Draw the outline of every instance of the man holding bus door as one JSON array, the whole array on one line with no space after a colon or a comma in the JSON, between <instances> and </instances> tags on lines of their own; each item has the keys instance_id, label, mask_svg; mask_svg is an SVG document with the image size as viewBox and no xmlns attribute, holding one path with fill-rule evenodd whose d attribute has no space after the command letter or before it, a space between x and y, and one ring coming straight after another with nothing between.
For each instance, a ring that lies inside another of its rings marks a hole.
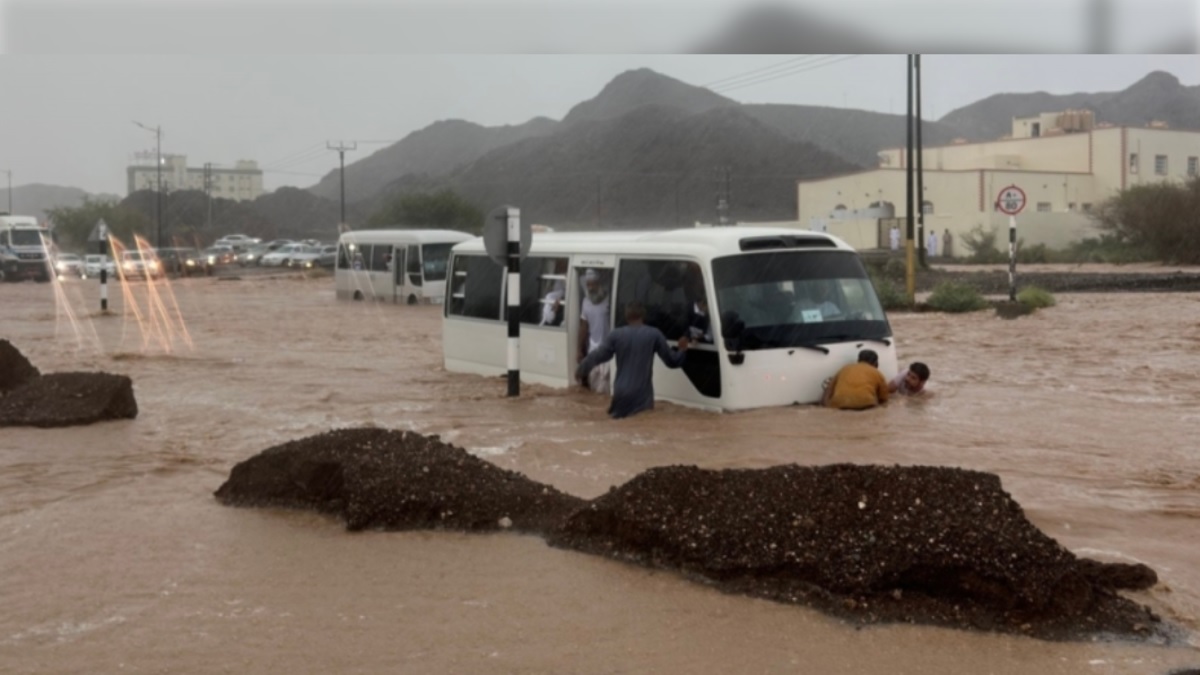
<instances>
[{"instance_id":1,"label":"man holding bus door","mask_svg":"<svg viewBox=\"0 0 1200 675\"><path fill-rule=\"evenodd\" d=\"M640 302L629 302L625 308L626 325L609 332L600 345L581 362L576 372L576 378L581 386L587 386L587 379L593 368L616 357L617 363L617 374L613 389L613 397L608 412L614 418L627 417L654 407L653 374L653 360L656 353L669 368L678 368L684 364L689 343L687 336L679 338L677 352L670 348L663 333L659 329L643 324L646 310Z\"/></svg>"},{"instance_id":2,"label":"man holding bus door","mask_svg":"<svg viewBox=\"0 0 1200 675\"><path fill-rule=\"evenodd\" d=\"M598 271L594 269L587 269L582 277L585 294L581 302L577 362L582 362L586 356L597 349L610 331L610 301L608 288ZM588 386L593 392L609 394L610 367L605 363L590 370L588 377Z\"/></svg>"}]
</instances>

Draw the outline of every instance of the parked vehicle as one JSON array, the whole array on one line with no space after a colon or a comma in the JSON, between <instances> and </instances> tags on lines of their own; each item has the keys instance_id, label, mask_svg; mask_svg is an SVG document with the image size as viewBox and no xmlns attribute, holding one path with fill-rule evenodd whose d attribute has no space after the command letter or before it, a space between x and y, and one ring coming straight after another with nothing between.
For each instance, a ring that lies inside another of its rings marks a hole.
<instances>
[{"instance_id":1,"label":"parked vehicle","mask_svg":"<svg viewBox=\"0 0 1200 675\"><path fill-rule=\"evenodd\" d=\"M286 263L287 266L295 268L310 268L314 266L315 262L321 255L321 246L304 246L298 251L292 254Z\"/></svg>"},{"instance_id":2,"label":"parked vehicle","mask_svg":"<svg viewBox=\"0 0 1200 675\"><path fill-rule=\"evenodd\" d=\"M85 274L83 260L79 255L70 253L60 253L54 257L54 267L58 278L73 277L80 278L84 278Z\"/></svg>"},{"instance_id":3,"label":"parked vehicle","mask_svg":"<svg viewBox=\"0 0 1200 675\"><path fill-rule=\"evenodd\" d=\"M274 251L281 247L289 244L298 243L293 240L287 239L276 239L269 242L264 245L268 251Z\"/></svg>"},{"instance_id":4,"label":"parked vehicle","mask_svg":"<svg viewBox=\"0 0 1200 675\"><path fill-rule=\"evenodd\" d=\"M106 255L98 254L89 254L84 256L84 273L86 278L99 278L102 268L107 270L107 273L110 277L116 274L116 267L114 261Z\"/></svg>"},{"instance_id":5,"label":"parked vehicle","mask_svg":"<svg viewBox=\"0 0 1200 675\"><path fill-rule=\"evenodd\" d=\"M309 247L303 244L295 243L285 245L276 250L261 256L260 264L264 266L284 266L295 256L305 253Z\"/></svg>"},{"instance_id":6,"label":"parked vehicle","mask_svg":"<svg viewBox=\"0 0 1200 675\"><path fill-rule=\"evenodd\" d=\"M326 245L321 247L321 253L314 262L313 266L326 269L335 269L337 258L337 251L338 247L335 245Z\"/></svg>"},{"instance_id":7,"label":"parked vehicle","mask_svg":"<svg viewBox=\"0 0 1200 675\"><path fill-rule=\"evenodd\" d=\"M124 278L132 278L137 277L151 279L161 278L164 274L162 263L158 259L155 253L150 250L131 250L122 253L121 273Z\"/></svg>"},{"instance_id":8,"label":"parked vehicle","mask_svg":"<svg viewBox=\"0 0 1200 675\"><path fill-rule=\"evenodd\" d=\"M269 252L268 246L261 244L256 244L249 247L237 255L237 263L243 266L259 264L262 256Z\"/></svg>"}]
</instances>

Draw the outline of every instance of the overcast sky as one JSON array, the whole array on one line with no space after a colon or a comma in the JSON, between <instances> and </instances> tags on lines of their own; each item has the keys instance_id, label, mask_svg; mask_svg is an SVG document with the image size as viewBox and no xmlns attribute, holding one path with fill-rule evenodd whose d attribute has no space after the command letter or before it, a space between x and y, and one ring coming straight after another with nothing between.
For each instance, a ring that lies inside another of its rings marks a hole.
<instances>
[{"instance_id":1,"label":"overcast sky","mask_svg":"<svg viewBox=\"0 0 1200 675\"><path fill-rule=\"evenodd\" d=\"M163 129L163 153L186 154L194 167L207 162L229 165L239 159L256 159L265 169L268 190L284 185L308 186L337 165L337 153L323 149L327 141L359 141L359 150L346 156L351 162L440 119L460 118L486 125L518 124L538 115L561 119L572 106L597 94L606 83L625 70L646 67L695 85L709 85L736 101L830 105L902 114L904 105L904 56L867 56L801 60L789 55L395 55L199 56L177 55L9 55L0 58L4 104L0 106L0 168L12 169L14 184L47 183L125 195L125 167L132 152L154 149L154 135L133 125L134 120ZM924 58L925 114L930 119L997 92L1048 91L1054 93L1120 90L1157 68L1176 74L1187 86L1200 84L1200 59L1194 56L1015 56L929 56ZM756 70L757 84L722 89L746 80L727 79Z\"/></svg>"}]
</instances>

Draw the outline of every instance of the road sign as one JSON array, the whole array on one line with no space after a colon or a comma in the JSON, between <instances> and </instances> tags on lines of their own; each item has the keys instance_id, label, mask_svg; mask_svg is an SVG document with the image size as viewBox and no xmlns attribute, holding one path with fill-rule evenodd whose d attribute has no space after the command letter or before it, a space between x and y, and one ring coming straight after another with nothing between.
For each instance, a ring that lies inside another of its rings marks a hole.
<instances>
[{"instance_id":1,"label":"road sign","mask_svg":"<svg viewBox=\"0 0 1200 675\"><path fill-rule=\"evenodd\" d=\"M1002 189L997 199L997 208L1002 212L1011 216L1015 216L1025 207L1027 200L1024 191L1016 185L1011 185Z\"/></svg>"},{"instance_id":2,"label":"road sign","mask_svg":"<svg viewBox=\"0 0 1200 675\"><path fill-rule=\"evenodd\" d=\"M108 235L108 227L103 219L99 219L89 234L88 241L94 243L106 240Z\"/></svg>"},{"instance_id":3,"label":"road sign","mask_svg":"<svg viewBox=\"0 0 1200 675\"><path fill-rule=\"evenodd\" d=\"M501 206L492 210L487 216L484 226L483 237L486 250L491 258L498 264L502 266L507 264L508 224L509 211L516 211L519 219L519 210L511 206ZM531 228L527 221L520 221L519 254L521 260L528 254L531 242Z\"/></svg>"}]
</instances>

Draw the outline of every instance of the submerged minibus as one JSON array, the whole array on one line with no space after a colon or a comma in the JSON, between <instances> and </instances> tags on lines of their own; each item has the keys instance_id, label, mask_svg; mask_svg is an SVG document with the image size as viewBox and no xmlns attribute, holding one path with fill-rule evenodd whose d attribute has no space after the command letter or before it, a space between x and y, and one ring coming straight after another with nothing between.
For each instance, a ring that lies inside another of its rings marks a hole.
<instances>
[{"instance_id":1,"label":"submerged minibus","mask_svg":"<svg viewBox=\"0 0 1200 675\"><path fill-rule=\"evenodd\" d=\"M390 229L346 232L340 236L335 271L336 298L357 300L368 299L410 304L442 304L449 253L454 245L473 238L471 234L450 230L406 230Z\"/></svg>"},{"instance_id":2,"label":"submerged minibus","mask_svg":"<svg viewBox=\"0 0 1200 675\"><path fill-rule=\"evenodd\" d=\"M589 312L607 302L607 316L612 328L625 325L623 307L636 300L646 308L645 323L659 328L672 344L685 334L692 338L684 367L670 370L655 358L654 386L657 399L719 412L819 402L824 382L868 347L878 353L880 370L889 377L898 370L891 328L858 253L836 237L822 233L775 228L729 227L652 232L536 233L520 269L520 379L559 388L572 385L580 354L590 347L579 322L585 294L589 294ZM480 238L454 246L450 259L450 286L443 306L443 351L446 370L496 377L507 372L504 269L489 257Z\"/></svg>"}]
</instances>

